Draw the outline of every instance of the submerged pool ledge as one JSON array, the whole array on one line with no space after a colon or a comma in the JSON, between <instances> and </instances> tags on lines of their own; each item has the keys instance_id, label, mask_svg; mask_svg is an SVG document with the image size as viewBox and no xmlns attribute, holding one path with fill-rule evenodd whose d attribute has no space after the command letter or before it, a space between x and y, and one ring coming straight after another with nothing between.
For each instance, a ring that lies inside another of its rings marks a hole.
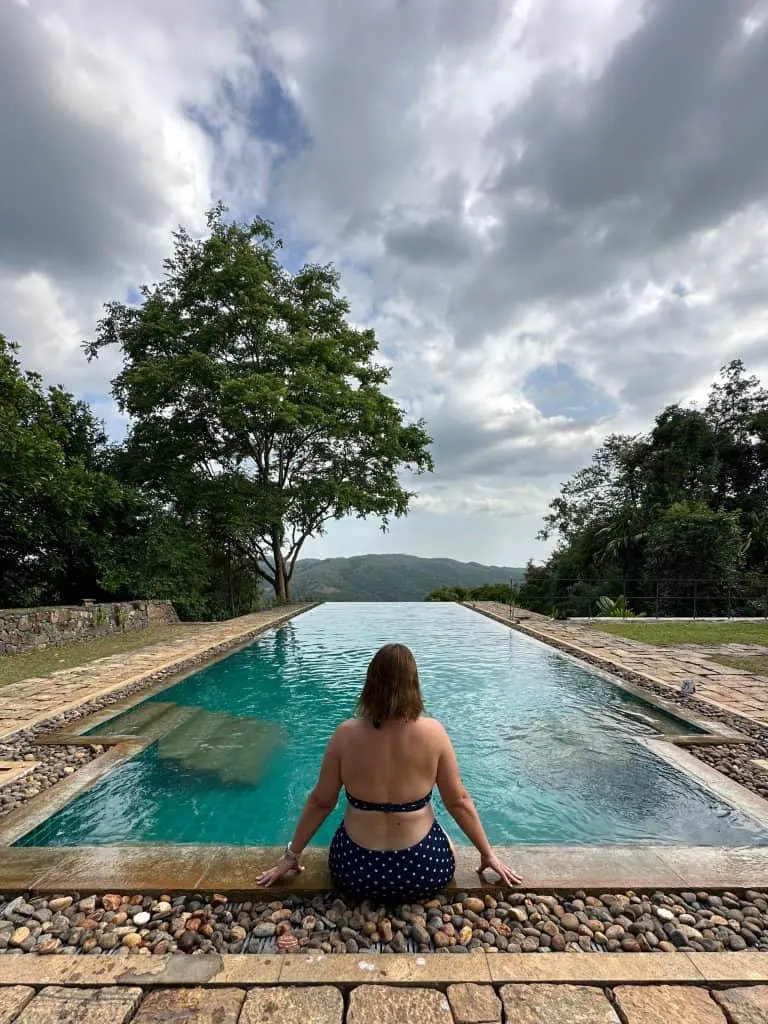
<instances>
[{"instance_id":1,"label":"submerged pool ledge","mask_svg":"<svg viewBox=\"0 0 768 1024\"><path fill-rule=\"evenodd\" d=\"M255 879L281 855L278 848L172 844L123 847L21 847L0 849L0 892L78 893L109 892L128 894L221 893L230 897L253 895L257 893L322 892L332 889L325 848L311 848L305 857L306 871L297 878L270 890L258 889ZM546 891L583 890L595 892L689 888L742 890L765 888L768 877L768 849L642 846L531 846L497 846L497 852L523 876L522 891ZM468 848L458 848L456 877L446 891L467 892L499 889L493 875L483 881L477 873L478 854Z\"/></svg>"}]
</instances>

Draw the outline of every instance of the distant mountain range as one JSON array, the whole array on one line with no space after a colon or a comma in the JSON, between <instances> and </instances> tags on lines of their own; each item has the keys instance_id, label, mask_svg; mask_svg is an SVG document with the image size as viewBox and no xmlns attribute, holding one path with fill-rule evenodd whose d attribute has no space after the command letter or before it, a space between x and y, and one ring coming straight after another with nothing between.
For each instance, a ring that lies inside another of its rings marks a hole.
<instances>
[{"instance_id":1,"label":"distant mountain range","mask_svg":"<svg viewBox=\"0 0 768 1024\"><path fill-rule=\"evenodd\" d=\"M293 600L306 599L337 601L420 601L437 588L448 585L474 587L487 583L521 581L525 570L520 567L487 566L476 562L461 562L446 558L425 558L402 554L371 554L344 558L318 559L302 559L296 564L292 584Z\"/></svg>"}]
</instances>

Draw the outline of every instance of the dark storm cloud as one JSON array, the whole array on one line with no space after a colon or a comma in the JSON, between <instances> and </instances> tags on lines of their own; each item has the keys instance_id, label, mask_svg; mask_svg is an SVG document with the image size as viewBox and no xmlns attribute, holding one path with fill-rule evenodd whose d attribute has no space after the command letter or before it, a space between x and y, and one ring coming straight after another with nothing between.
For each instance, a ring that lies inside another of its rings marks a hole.
<instances>
[{"instance_id":1,"label":"dark storm cloud","mask_svg":"<svg viewBox=\"0 0 768 1024\"><path fill-rule=\"evenodd\" d=\"M168 212L161 196L140 173L141 157L102 112L97 118L75 109L54 42L30 8L5 2L0 17L0 265L17 272L36 271L49 272L65 279L103 269L113 263L115 251L142 245L142 234Z\"/></svg>"},{"instance_id":2,"label":"dark storm cloud","mask_svg":"<svg viewBox=\"0 0 768 1024\"><path fill-rule=\"evenodd\" d=\"M697 0L696 5L660 0L645 3L643 25L617 47L602 74L595 80L582 81L561 71L539 78L525 101L500 118L488 141L503 155L502 169L486 182L484 203L497 219L494 243L468 290L480 289L481 329L496 330L521 302L562 300L603 290L669 245L719 225L736 212L765 199L768 176L768 25L747 35L743 18L756 5L742 0ZM453 316L466 328L466 292L457 292Z\"/></svg>"},{"instance_id":3,"label":"dark storm cloud","mask_svg":"<svg viewBox=\"0 0 768 1024\"><path fill-rule=\"evenodd\" d=\"M423 223L403 225L389 230L384 238L384 244L391 254L409 263L431 266L453 266L468 261L477 249L475 238L458 219L447 216L432 218Z\"/></svg>"}]
</instances>

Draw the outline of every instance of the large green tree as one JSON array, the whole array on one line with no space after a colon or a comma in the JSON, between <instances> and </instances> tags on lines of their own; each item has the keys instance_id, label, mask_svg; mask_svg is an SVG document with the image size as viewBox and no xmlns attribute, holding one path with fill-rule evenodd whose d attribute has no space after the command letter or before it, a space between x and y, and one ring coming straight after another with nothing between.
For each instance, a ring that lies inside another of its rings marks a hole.
<instances>
[{"instance_id":1,"label":"large green tree","mask_svg":"<svg viewBox=\"0 0 768 1024\"><path fill-rule=\"evenodd\" d=\"M59 387L44 388L39 375L23 371L17 357L17 349L0 334L0 606L68 602L101 595L100 564L120 523L127 494L109 470L112 453L102 426L86 405Z\"/></svg>"},{"instance_id":2,"label":"large green tree","mask_svg":"<svg viewBox=\"0 0 768 1024\"><path fill-rule=\"evenodd\" d=\"M763 578L768 574L768 393L756 377L748 375L740 360L724 365L704 408L669 406L657 416L652 430L636 437L610 436L596 452L591 465L575 474L552 502L541 536L558 538L558 545L544 567L529 566L520 602L545 612L554 604L584 614L602 590L617 594L629 589L638 604L649 611L660 606L686 613L697 589L694 579L703 583L712 603L730 607L734 589L764 594ZM744 597L746 612L754 598Z\"/></svg>"},{"instance_id":3,"label":"large green tree","mask_svg":"<svg viewBox=\"0 0 768 1024\"><path fill-rule=\"evenodd\" d=\"M209 214L207 236L198 239L182 228L173 235L173 254L166 260L163 280L143 288L141 304L110 303L86 352L91 358L108 345L120 346L124 365L112 385L119 405L133 420L122 458L129 477L183 519L198 517L215 525L221 545L250 560L257 572L273 586L277 600L289 600L292 572L305 540L322 532L330 519L377 516L385 529L390 517L405 515L412 495L397 477L401 469L416 473L431 469L430 440L421 421L408 423L403 410L382 390L389 378L389 369L375 361L377 346L374 331L357 329L348 321L349 305L339 292L339 274L330 266L306 265L293 274L278 261L280 244L268 223L258 218L247 224L228 222L220 205Z\"/></svg>"}]
</instances>

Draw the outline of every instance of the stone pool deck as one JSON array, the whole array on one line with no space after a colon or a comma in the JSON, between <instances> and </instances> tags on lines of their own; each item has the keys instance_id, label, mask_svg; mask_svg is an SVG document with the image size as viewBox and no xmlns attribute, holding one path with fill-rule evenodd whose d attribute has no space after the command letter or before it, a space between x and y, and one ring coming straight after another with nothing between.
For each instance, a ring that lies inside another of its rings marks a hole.
<instances>
[{"instance_id":1,"label":"stone pool deck","mask_svg":"<svg viewBox=\"0 0 768 1024\"><path fill-rule=\"evenodd\" d=\"M377 958L375 964L358 956L255 957L219 956L142 958L110 957L7 958L0 963L0 1024L137 1024L269 1024L527 1024L764 1024L768 1019L768 987L761 955L724 956L675 954L668 957L535 957L475 954L466 957L401 955Z\"/></svg>"},{"instance_id":2,"label":"stone pool deck","mask_svg":"<svg viewBox=\"0 0 768 1024\"><path fill-rule=\"evenodd\" d=\"M249 641L263 631L310 608L310 603L274 609L215 623L190 623L186 635L132 652L110 656L76 667L59 671L48 677L26 679L0 687L0 741L53 717L61 715L92 700L140 683L145 678L163 672L184 671L187 667L225 653Z\"/></svg>"},{"instance_id":3,"label":"stone pool deck","mask_svg":"<svg viewBox=\"0 0 768 1024\"><path fill-rule=\"evenodd\" d=\"M557 621L522 611L526 618L518 622L511 622L509 606L490 602L479 602L465 605L584 660L597 659L609 670L624 670L644 677L650 683L678 692L683 679L692 679L696 686L696 697L721 711L743 717L764 726L768 725L768 679L717 663L709 658L710 650L684 646L652 645L602 632L581 622Z\"/></svg>"}]
</instances>

